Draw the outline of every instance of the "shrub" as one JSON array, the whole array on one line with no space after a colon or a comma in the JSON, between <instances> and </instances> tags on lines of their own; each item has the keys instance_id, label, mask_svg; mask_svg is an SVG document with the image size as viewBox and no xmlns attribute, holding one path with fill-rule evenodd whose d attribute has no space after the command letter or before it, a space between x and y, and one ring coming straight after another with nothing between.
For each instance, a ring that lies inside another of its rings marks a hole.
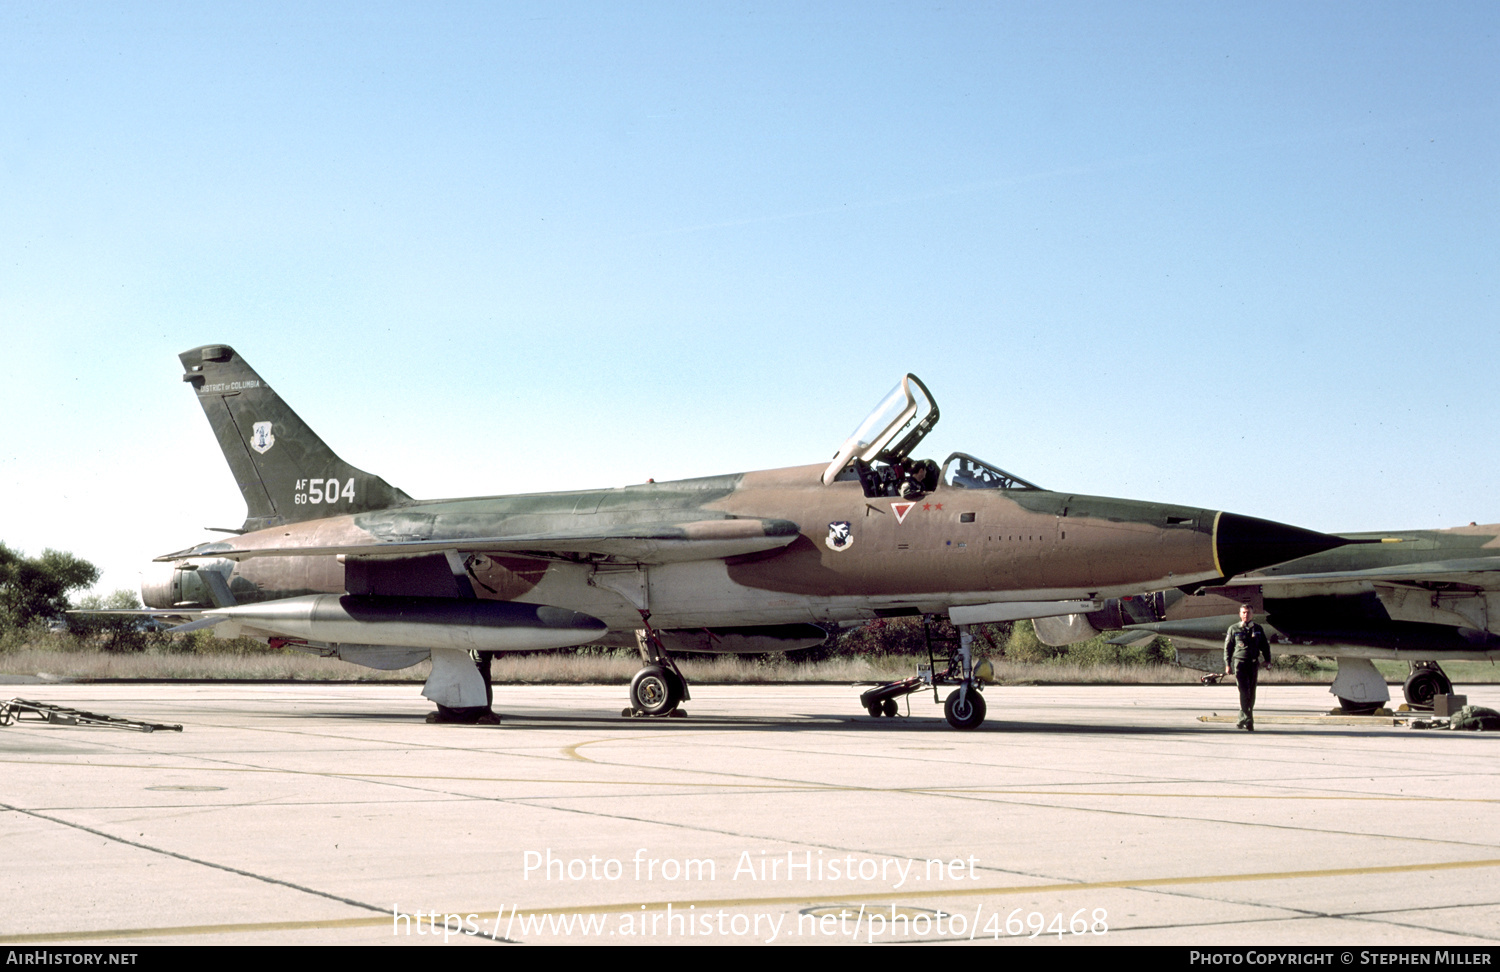
<instances>
[{"instance_id":1,"label":"shrub","mask_svg":"<svg viewBox=\"0 0 1500 972\"><path fill-rule=\"evenodd\" d=\"M1004 657L1009 660L1023 662L1039 662L1046 661L1066 652L1065 648L1054 647L1044 643L1036 636L1033 624L1028 620L1014 622L1003 651Z\"/></svg>"},{"instance_id":2,"label":"shrub","mask_svg":"<svg viewBox=\"0 0 1500 972\"><path fill-rule=\"evenodd\" d=\"M171 637L162 632L158 624L145 616L128 614L108 615L85 615L71 614L67 621L69 631L79 642L96 643L106 651L141 651L167 643ZM79 607L84 610L141 611L141 604L133 591L121 588L106 596L90 595L80 601Z\"/></svg>"}]
</instances>

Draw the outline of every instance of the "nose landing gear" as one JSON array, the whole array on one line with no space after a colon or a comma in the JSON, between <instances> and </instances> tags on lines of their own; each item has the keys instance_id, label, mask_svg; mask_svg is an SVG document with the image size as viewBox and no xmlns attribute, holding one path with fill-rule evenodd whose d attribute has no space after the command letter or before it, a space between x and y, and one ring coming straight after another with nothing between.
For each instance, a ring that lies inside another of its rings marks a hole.
<instances>
[{"instance_id":1,"label":"nose landing gear","mask_svg":"<svg viewBox=\"0 0 1500 972\"><path fill-rule=\"evenodd\" d=\"M944 715L950 727L961 730L971 730L979 727L985 719L987 707L981 691L981 669L990 663L983 661L978 667L972 662L971 635L966 626L960 626L958 639L933 637L930 618L923 621L929 656L929 665L919 667L919 674L914 677L878 685L861 694L860 703L872 717L896 715L896 699L932 687L934 702L939 702L938 685L958 684L944 703ZM947 647L947 668L939 673L936 666L935 641Z\"/></svg>"}]
</instances>

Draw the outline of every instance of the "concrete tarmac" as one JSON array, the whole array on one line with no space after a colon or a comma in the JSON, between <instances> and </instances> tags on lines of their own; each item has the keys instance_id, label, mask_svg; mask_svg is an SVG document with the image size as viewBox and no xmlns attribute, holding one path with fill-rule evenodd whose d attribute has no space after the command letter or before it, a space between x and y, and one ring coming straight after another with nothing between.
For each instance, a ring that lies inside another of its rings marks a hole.
<instances>
[{"instance_id":1,"label":"concrete tarmac","mask_svg":"<svg viewBox=\"0 0 1500 972\"><path fill-rule=\"evenodd\" d=\"M913 696L910 717L870 719L849 686L694 686L687 719L622 719L623 687L497 687L498 728L425 725L429 705L413 686L172 684L4 685L0 693L183 727L181 734L23 723L0 729L0 863L6 889L0 944L329 943L472 946L520 943L890 943L919 941L1223 945L1494 945L1500 935L1500 737L1399 727L1263 723L1253 735L1197 718L1234 710L1234 686L991 687L988 722L973 733L949 730L930 694ZM1264 686L1258 715L1326 712L1332 700L1323 687ZM1465 686L1472 703L1500 708L1500 686Z\"/></svg>"}]
</instances>

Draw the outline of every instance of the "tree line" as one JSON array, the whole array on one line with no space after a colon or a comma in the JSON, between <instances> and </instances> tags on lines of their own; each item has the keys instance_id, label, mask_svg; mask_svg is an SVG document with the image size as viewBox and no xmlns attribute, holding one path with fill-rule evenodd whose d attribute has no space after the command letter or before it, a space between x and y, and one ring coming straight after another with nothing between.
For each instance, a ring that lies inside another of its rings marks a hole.
<instances>
[{"instance_id":1,"label":"tree line","mask_svg":"<svg viewBox=\"0 0 1500 972\"><path fill-rule=\"evenodd\" d=\"M69 595L97 584L101 572L95 564L69 553L46 548L39 556L30 557L0 542L0 643L13 643L51 631L67 633L81 639L102 639L102 647L113 650L141 650L150 643L152 634L137 616L79 616L66 613L75 608L98 610L134 610L142 606L133 591L120 590L107 595L89 594L74 604Z\"/></svg>"},{"instance_id":2,"label":"tree line","mask_svg":"<svg viewBox=\"0 0 1500 972\"><path fill-rule=\"evenodd\" d=\"M98 581L101 572L97 566L70 553L47 549L39 556L28 557L0 542L0 630L26 629L34 625L63 620L67 611L73 606L67 597L72 591L90 587Z\"/></svg>"}]
</instances>

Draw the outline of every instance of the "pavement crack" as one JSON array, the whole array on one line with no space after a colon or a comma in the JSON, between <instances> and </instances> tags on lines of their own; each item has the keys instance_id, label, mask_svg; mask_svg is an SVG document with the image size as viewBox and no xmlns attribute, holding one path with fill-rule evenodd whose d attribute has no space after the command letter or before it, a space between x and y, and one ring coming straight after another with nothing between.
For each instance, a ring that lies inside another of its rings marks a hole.
<instances>
[{"instance_id":1,"label":"pavement crack","mask_svg":"<svg viewBox=\"0 0 1500 972\"><path fill-rule=\"evenodd\" d=\"M0 808L98 836L108 840L172 858L238 875L269 884L285 887L301 892L381 914L388 913L387 909L349 898L227 865L210 861L125 838L100 830L17 806L0 803Z\"/></svg>"}]
</instances>

